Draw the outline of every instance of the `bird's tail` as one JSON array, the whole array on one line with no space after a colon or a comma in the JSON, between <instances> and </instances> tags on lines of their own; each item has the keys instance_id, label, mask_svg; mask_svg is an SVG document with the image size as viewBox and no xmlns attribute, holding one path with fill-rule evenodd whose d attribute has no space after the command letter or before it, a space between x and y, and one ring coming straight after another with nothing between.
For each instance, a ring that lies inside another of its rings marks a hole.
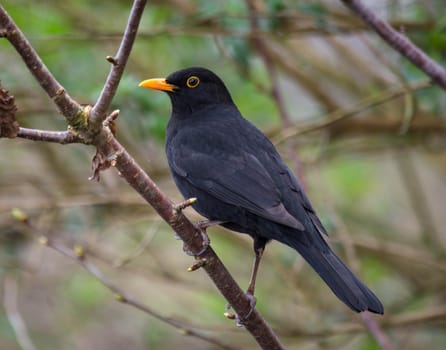
<instances>
[{"instance_id":1,"label":"bird's tail","mask_svg":"<svg viewBox=\"0 0 446 350\"><path fill-rule=\"evenodd\" d=\"M299 240L286 243L298 251L303 257L321 277L339 299L356 312L369 311L380 314L384 313L383 305L373 292L362 282L353 273L330 248L323 238L318 232L311 233L311 239L308 239L308 233L304 233Z\"/></svg>"}]
</instances>

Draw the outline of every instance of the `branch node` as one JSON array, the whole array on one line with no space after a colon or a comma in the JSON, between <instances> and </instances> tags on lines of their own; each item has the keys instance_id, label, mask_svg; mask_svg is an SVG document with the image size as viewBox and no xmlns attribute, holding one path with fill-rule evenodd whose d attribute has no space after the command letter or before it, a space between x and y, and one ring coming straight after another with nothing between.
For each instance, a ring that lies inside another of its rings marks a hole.
<instances>
[{"instance_id":1,"label":"branch node","mask_svg":"<svg viewBox=\"0 0 446 350\"><path fill-rule=\"evenodd\" d=\"M197 202L197 198L195 197L193 197L186 200L174 205L173 206L174 212L178 214L179 213L186 208L192 205L196 202Z\"/></svg>"},{"instance_id":2,"label":"branch node","mask_svg":"<svg viewBox=\"0 0 446 350\"><path fill-rule=\"evenodd\" d=\"M18 208L14 208L11 210L11 214L14 219L20 222L27 222L28 218L28 217L25 212Z\"/></svg>"},{"instance_id":3,"label":"branch node","mask_svg":"<svg viewBox=\"0 0 446 350\"><path fill-rule=\"evenodd\" d=\"M115 66L118 66L119 65L119 61L114 57L110 55L108 55L107 57L106 55L106 60L111 63Z\"/></svg>"},{"instance_id":4,"label":"branch node","mask_svg":"<svg viewBox=\"0 0 446 350\"><path fill-rule=\"evenodd\" d=\"M227 319L234 320L236 319L236 315L234 313L228 312L224 312L223 316L227 318Z\"/></svg>"},{"instance_id":5,"label":"branch node","mask_svg":"<svg viewBox=\"0 0 446 350\"><path fill-rule=\"evenodd\" d=\"M59 87L61 88L57 89L56 94L56 96L59 96L65 93L65 89L63 87Z\"/></svg>"},{"instance_id":6,"label":"branch node","mask_svg":"<svg viewBox=\"0 0 446 350\"><path fill-rule=\"evenodd\" d=\"M116 136L117 128L115 121L119 116L120 110L118 109L116 110L115 110L107 116L103 123L103 124L104 127L108 127L113 135L114 136Z\"/></svg>"},{"instance_id":7,"label":"branch node","mask_svg":"<svg viewBox=\"0 0 446 350\"><path fill-rule=\"evenodd\" d=\"M184 328L180 328L182 329L179 329L179 333L182 335L186 336L191 334L190 331Z\"/></svg>"},{"instance_id":8,"label":"branch node","mask_svg":"<svg viewBox=\"0 0 446 350\"><path fill-rule=\"evenodd\" d=\"M126 297L122 294L116 293L115 295L115 299L120 302L124 303L128 302L127 301Z\"/></svg>"},{"instance_id":9,"label":"branch node","mask_svg":"<svg viewBox=\"0 0 446 350\"><path fill-rule=\"evenodd\" d=\"M4 89L0 81L0 137L4 137L13 138L17 137L19 129L19 124L16 119L17 106L16 105L14 96L10 95L8 90Z\"/></svg>"},{"instance_id":10,"label":"branch node","mask_svg":"<svg viewBox=\"0 0 446 350\"><path fill-rule=\"evenodd\" d=\"M83 246L79 245L75 245L73 249L74 252L77 257L82 260L84 259L86 254L85 249Z\"/></svg>"},{"instance_id":11,"label":"branch node","mask_svg":"<svg viewBox=\"0 0 446 350\"><path fill-rule=\"evenodd\" d=\"M39 244L46 246L48 246L49 242L48 238L47 237L42 235L42 237L41 235L38 239Z\"/></svg>"},{"instance_id":12,"label":"branch node","mask_svg":"<svg viewBox=\"0 0 446 350\"><path fill-rule=\"evenodd\" d=\"M189 272L192 272L197 270L203 267L207 264L207 259L203 258L204 259L198 258L198 261L196 262L186 270Z\"/></svg>"}]
</instances>

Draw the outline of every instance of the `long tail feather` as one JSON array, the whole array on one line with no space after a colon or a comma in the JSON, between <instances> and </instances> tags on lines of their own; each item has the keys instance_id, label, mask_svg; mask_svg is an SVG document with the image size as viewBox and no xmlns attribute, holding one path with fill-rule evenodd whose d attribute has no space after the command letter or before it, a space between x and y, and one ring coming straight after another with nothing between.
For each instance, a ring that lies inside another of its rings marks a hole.
<instances>
[{"instance_id":1,"label":"long tail feather","mask_svg":"<svg viewBox=\"0 0 446 350\"><path fill-rule=\"evenodd\" d=\"M321 277L339 299L341 300L353 310L357 312L368 311L380 314L384 313L383 305L373 292L362 282L352 272L331 249L319 233L314 232L310 241L298 240L286 243L298 251L303 257Z\"/></svg>"}]
</instances>

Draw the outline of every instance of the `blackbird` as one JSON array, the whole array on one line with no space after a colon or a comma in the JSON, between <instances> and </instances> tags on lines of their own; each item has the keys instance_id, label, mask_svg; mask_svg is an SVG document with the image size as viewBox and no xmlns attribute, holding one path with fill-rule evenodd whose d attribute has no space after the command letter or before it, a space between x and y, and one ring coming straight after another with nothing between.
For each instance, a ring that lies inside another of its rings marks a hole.
<instances>
[{"instance_id":1,"label":"blackbird","mask_svg":"<svg viewBox=\"0 0 446 350\"><path fill-rule=\"evenodd\" d=\"M267 137L256 127L242 116L221 79L207 68L193 67L174 72L166 78L145 80L140 83L141 87L165 91L171 99L172 111L168 125L165 145L169 167L176 185L185 198L198 198L193 206L201 215L231 230L250 235L254 241L255 261L247 294L253 296L256 274L266 243L271 240L276 240L298 251L321 277L339 299L356 312L369 311L383 315L383 306L373 292L362 282L351 271L331 249L324 238L327 233L298 181Z\"/></svg>"}]
</instances>

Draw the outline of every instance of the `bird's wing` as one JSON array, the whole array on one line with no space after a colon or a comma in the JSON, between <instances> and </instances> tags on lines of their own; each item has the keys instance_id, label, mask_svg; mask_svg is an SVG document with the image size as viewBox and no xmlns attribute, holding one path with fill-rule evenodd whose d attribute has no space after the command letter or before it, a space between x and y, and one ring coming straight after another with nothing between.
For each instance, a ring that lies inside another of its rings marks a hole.
<instances>
[{"instance_id":1,"label":"bird's wing","mask_svg":"<svg viewBox=\"0 0 446 350\"><path fill-rule=\"evenodd\" d=\"M184 178L194 186L229 204L236 205L262 217L276 222L302 231L305 229L302 223L288 212L282 202L274 181L259 161L253 154L241 153L224 158L211 155L200 152L188 152L183 148L180 156L175 157L171 164L172 170L178 175Z\"/></svg>"},{"instance_id":2,"label":"bird's wing","mask_svg":"<svg viewBox=\"0 0 446 350\"><path fill-rule=\"evenodd\" d=\"M310 202L302 188L298 182L295 176L278 155L271 155L271 158L275 160L279 172L283 177L283 181L287 189L288 189L296 193L295 200L299 202L306 214L311 220L319 232L322 234L328 235L327 231L322 224Z\"/></svg>"}]
</instances>

